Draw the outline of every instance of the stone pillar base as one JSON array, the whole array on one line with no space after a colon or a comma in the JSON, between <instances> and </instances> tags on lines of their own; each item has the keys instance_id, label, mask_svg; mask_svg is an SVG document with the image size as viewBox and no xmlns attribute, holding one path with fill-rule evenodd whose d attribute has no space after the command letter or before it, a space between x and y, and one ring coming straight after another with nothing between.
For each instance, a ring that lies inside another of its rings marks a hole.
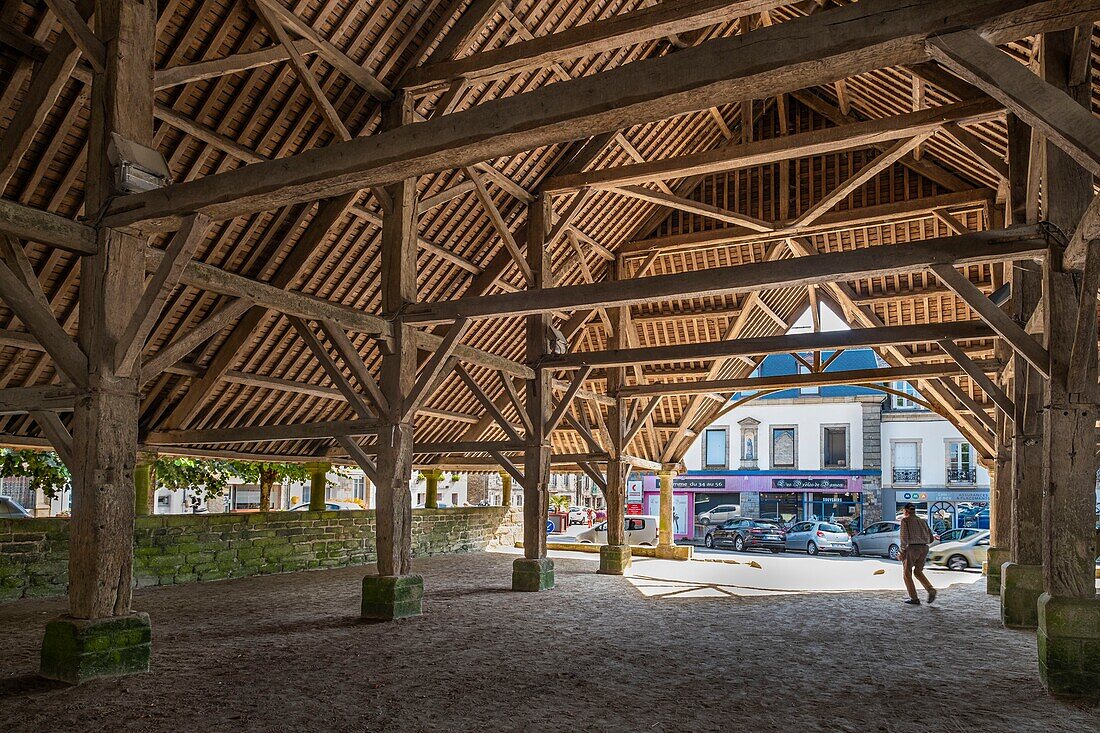
<instances>
[{"instance_id":1,"label":"stone pillar base","mask_svg":"<svg viewBox=\"0 0 1100 733\"><path fill-rule=\"evenodd\" d=\"M1038 613L1037 602L1044 589L1042 565L1021 565L1009 562L1002 565L1001 572L1001 607L1002 623L1006 628L1023 629L1036 629L1038 621Z\"/></svg>"},{"instance_id":2,"label":"stone pillar base","mask_svg":"<svg viewBox=\"0 0 1100 733\"><path fill-rule=\"evenodd\" d=\"M537 559L521 558L513 561L512 586L512 591L529 592L537 592L552 589L555 583L554 566L553 560L546 558Z\"/></svg>"},{"instance_id":3,"label":"stone pillar base","mask_svg":"<svg viewBox=\"0 0 1100 733\"><path fill-rule=\"evenodd\" d=\"M363 580L363 587L361 611L362 618L367 619L389 621L418 616L422 614L423 587L423 576L410 574L397 576L366 576Z\"/></svg>"},{"instance_id":4,"label":"stone pillar base","mask_svg":"<svg viewBox=\"0 0 1100 733\"><path fill-rule=\"evenodd\" d=\"M627 569L631 567L631 550L629 545L606 545L600 547L600 565L598 573L602 574L623 575Z\"/></svg>"},{"instance_id":5,"label":"stone pillar base","mask_svg":"<svg viewBox=\"0 0 1100 733\"><path fill-rule=\"evenodd\" d=\"M144 613L135 613L127 616L92 619L84 619L62 616L47 623L40 658L40 675L48 679L57 680L76 685L92 679L120 676L148 672L150 667L151 627L148 615Z\"/></svg>"},{"instance_id":6,"label":"stone pillar base","mask_svg":"<svg viewBox=\"0 0 1100 733\"><path fill-rule=\"evenodd\" d=\"M1008 548L994 547L990 547L987 554L987 560L985 564L986 584L986 594L999 596L1001 592L1001 566L1010 561L1010 552Z\"/></svg>"},{"instance_id":7,"label":"stone pillar base","mask_svg":"<svg viewBox=\"0 0 1100 733\"><path fill-rule=\"evenodd\" d=\"M662 545L658 544L654 549L654 557L660 559L683 560L691 560L693 556L693 546L687 545L682 546L673 544L667 545Z\"/></svg>"},{"instance_id":8,"label":"stone pillar base","mask_svg":"<svg viewBox=\"0 0 1100 733\"><path fill-rule=\"evenodd\" d=\"M1043 593L1038 600L1038 655L1041 681L1049 693L1059 696L1100 699L1100 599L1065 598Z\"/></svg>"}]
</instances>

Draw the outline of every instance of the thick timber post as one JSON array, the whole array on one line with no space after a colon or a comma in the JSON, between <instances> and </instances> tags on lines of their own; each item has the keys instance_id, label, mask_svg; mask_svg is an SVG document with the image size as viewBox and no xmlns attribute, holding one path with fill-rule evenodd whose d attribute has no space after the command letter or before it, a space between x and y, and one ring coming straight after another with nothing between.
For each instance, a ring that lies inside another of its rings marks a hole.
<instances>
[{"instance_id":1,"label":"thick timber post","mask_svg":"<svg viewBox=\"0 0 1100 733\"><path fill-rule=\"evenodd\" d=\"M377 445L377 490L376 535L378 576L365 576L363 584L362 617L389 620L420 615L422 611L423 581L421 576L412 574L412 514L409 484L412 468L414 424L404 408L405 398L412 390L416 379L417 351L412 327L404 322L402 314L406 306L417 300L416 259L416 178L405 178L385 188L390 202L382 217L381 268L382 311L392 323L392 339L383 346L380 387L385 403L379 414ZM411 98L400 93L383 111L383 124L388 129L393 129L412 120Z\"/></svg>"},{"instance_id":2,"label":"thick timber post","mask_svg":"<svg viewBox=\"0 0 1100 733\"><path fill-rule=\"evenodd\" d=\"M625 382L625 367L612 367L607 370L607 390L609 395L615 399L615 404L609 407L607 424L610 434L609 458L607 463L605 496L607 505L607 545L600 547L600 562L599 573L621 575L631 566L631 551L626 541L625 526L626 483L631 465L622 460L628 417L627 402L617 394ZM606 310L611 329L608 345L609 349L620 349L629 345L624 330L632 327L629 307L613 307ZM616 260L613 271L615 280L622 279L622 258Z\"/></svg>"},{"instance_id":3,"label":"thick timber post","mask_svg":"<svg viewBox=\"0 0 1100 733\"><path fill-rule=\"evenodd\" d=\"M115 346L122 339L143 291L145 239L103 227L98 230L98 253L80 261L79 343L88 358L87 393L76 399L72 425L74 459L72 517L70 523L69 614L47 624L41 656L41 675L75 684L93 678L148 671L150 653L149 616L131 611L131 596L135 499L134 469L137 450L138 410L138 375L121 376ZM154 0L99 0L95 5L94 28L105 49L105 68L93 74L87 165L86 211L93 220L117 192L108 150L114 135L143 146L152 146L153 73L157 7Z\"/></svg>"},{"instance_id":4,"label":"thick timber post","mask_svg":"<svg viewBox=\"0 0 1100 733\"><path fill-rule=\"evenodd\" d=\"M1041 538L1042 506L1042 414L1044 377L1016 351L1012 350L1012 393L1014 408L1010 441L1010 509L1007 535L999 529L996 541L1000 550L1002 540L1007 539L1008 559L1001 562L1001 615L1003 625L1010 628L1035 628L1037 621L1037 599L1042 590L1042 561ZM1008 118L1010 182L1007 209L1012 224L1024 223L1028 216L1027 196L1029 169L1041 165L1042 154L1031 159L1032 129L1011 113ZM1010 277L1014 320L1024 327L1042 298L1042 280L1039 265L1031 260L1014 261ZM1003 558L1003 552L989 557L990 564ZM1036 174L1041 171L1037 168L1030 173Z\"/></svg>"},{"instance_id":5,"label":"thick timber post","mask_svg":"<svg viewBox=\"0 0 1100 733\"><path fill-rule=\"evenodd\" d=\"M551 372L540 364L548 349L548 339L552 323L550 314L542 313L526 317L526 356L536 375L526 383L526 406L531 430L527 436L524 461L523 529L524 557L513 562L512 587L515 591L539 591L551 589L555 581L553 561L547 557L546 523L548 519L551 448L546 427L551 411ZM528 205L528 231L526 261L533 275L532 288L554 287L554 280L546 244L546 238L551 220L550 195L542 194Z\"/></svg>"},{"instance_id":6,"label":"thick timber post","mask_svg":"<svg viewBox=\"0 0 1100 733\"><path fill-rule=\"evenodd\" d=\"M327 475L331 468L331 464L324 462L313 462L305 465L310 477L310 490L309 511L324 511L326 506L327 490Z\"/></svg>"},{"instance_id":7,"label":"thick timber post","mask_svg":"<svg viewBox=\"0 0 1100 733\"><path fill-rule=\"evenodd\" d=\"M1050 378L1047 383L1043 421L1043 507L1042 536L1043 592L1038 601L1038 650L1040 677L1046 689L1055 695L1100 698L1100 603L1096 596L1094 569L1095 552L1094 495L1096 477L1097 341L1095 254L1090 253L1084 272L1072 270L1063 265L1061 245L1054 245L1044 265L1045 322L1050 358ZM1047 143L1044 187L1045 218L1067 235L1071 237L1093 197L1093 176L1057 147ZM1041 41L1040 64L1045 81L1068 92L1076 103L1091 108L1091 73L1071 87L1074 30L1047 33ZM1099 245L1095 240L1088 245L1091 251Z\"/></svg>"}]
</instances>

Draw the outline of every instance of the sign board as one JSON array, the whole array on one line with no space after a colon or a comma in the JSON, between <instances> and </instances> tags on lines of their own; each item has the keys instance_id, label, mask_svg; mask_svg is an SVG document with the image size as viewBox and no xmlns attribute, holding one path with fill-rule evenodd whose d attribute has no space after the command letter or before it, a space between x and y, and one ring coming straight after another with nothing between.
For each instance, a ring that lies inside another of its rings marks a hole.
<instances>
[{"instance_id":1,"label":"sign board","mask_svg":"<svg viewBox=\"0 0 1100 733\"><path fill-rule=\"evenodd\" d=\"M546 523L546 530L547 534L553 533L555 529L555 525L553 521L548 520Z\"/></svg>"},{"instance_id":2,"label":"sign board","mask_svg":"<svg viewBox=\"0 0 1100 733\"><path fill-rule=\"evenodd\" d=\"M696 478L687 476L673 478L673 490L723 490L726 486L726 481L722 478Z\"/></svg>"},{"instance_id":3,"label":"sign board","mask_svg":"<svg viewBox=\"0 0 1100 733\"><path fill-rule=\"evenodd\" d=\"M628 503L641 504L643 497L643 485L641 480L632 480L627 483L626 497Z\"/></svg>"},{"instance_id":4,"label":"sign board","mask_svg":"<svg viewBox=\"0 0 1100 733\"><path fill-rule=\"evenodd\" d=\"M640 502L638 503L628 503L626 507L626 514L629 515L635 515L635 516L643 514L643 506Z\"/></svg>"},{"instance_id":5,"label":"sign board","mask_svg":"<svg viewBox=\"0 0 1100 733\"><path fill-rule=\"evenodd\" d=\"M844 478L833 478L807 477L805 478L778 478L772 479L772 488L799 491L832 491L843 492L848 491L848 480Z\"/></svg>"},{"instance_id":6,"label":"sign board","mask_svg":"<svg viewBox=\"0 0 1100 733\"><path fill-rule=\"evenodd\" d=\"M942 501L947 502L973 502L984 503L989 501L989 491L952 491L948 490L928 491L911 490L909 491L895 491L895 500L899 503L921 503Z\"/></svg>"}]
</instances>

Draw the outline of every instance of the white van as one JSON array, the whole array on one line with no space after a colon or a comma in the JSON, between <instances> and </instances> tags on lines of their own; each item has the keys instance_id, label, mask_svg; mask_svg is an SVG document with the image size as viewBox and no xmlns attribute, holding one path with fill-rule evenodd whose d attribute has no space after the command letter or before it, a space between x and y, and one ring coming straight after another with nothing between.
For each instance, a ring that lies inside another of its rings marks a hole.
<instances>
[{"instance_id":1,"label":"white van","mask_svg":"<svg viewBox=\"0 0 1100 733\"><path fill-rule=\"evenodd\" d=\"M624 524L627 545L654 546L658 543L658 535L659 517L651 515L632 515L625 517ZM576 534L577 540L582 543L607 544L607 521Z\"/></svg>"}]
</instances>

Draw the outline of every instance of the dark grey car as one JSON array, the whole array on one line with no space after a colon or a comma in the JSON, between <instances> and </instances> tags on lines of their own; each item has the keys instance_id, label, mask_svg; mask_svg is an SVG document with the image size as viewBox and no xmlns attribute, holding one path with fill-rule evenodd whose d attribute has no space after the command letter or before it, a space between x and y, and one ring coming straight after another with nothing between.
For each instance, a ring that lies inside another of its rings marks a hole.
<instances>
[{"instance_id":1,"label":"dark grey car","mask_svg":"<svg viewBox=\"0 0 1100 733\"><path fill-rule=\"evenodd\" d=\"M853 555L876 555L885 556L895 560L899 559L900 551L900 521L885 521L873 524L852 537Z\"/></svg>"}]
</instances>

